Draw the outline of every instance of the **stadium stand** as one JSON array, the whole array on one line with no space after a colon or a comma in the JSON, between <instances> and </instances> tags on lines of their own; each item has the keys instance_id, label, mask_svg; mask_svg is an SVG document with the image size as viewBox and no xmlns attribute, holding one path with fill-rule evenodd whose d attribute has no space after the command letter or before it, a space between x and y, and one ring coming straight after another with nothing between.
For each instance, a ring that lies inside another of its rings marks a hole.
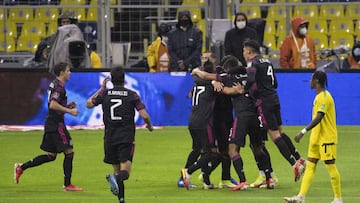
<instances>
[{"instance_id":1,"label":"stadium stand","mask_svg":"<svg viewBox=\"0 0 360 203\"><path fill-rule=\"evenodd\" d=\"M30 37L36 36L41 38L45 38L46 36L46 28L45 23L36 21L27 21L22 24L21 32L20 37Z\"/></svg>"},{"instance_id":2,"label":"stadium stand","mask_svg":"<svg viewBox=\"0 0 360 203\"><path fill-rule=\"evenodd\" d=\"M316 5L297 5L295 6L294 7L293 13L292 15L293 17L298 16L302 16L310 20L318 18L318 6Z\"/></svg>"},{"instance_id":3,"label":"stadium stand","mask_svg":"<svg viewBox=\"0 0 360 203\"><path fill-rule=\"evenodd\" d=\"M47 7L43 8L36 8L35 11L35 15L34 20L36 21L40 21L45 23L49 23L52 22L57 21L57 19L59 15L59 10L56 8L50 8Z\"/></svg>"},{"instance_id":4,"label":"stadium stand","mask_svg":"<svg viewBox=\"0 0 360 203\"><path fill-rule=\"evenodd\" d=\"M15 42L14 38L4 35L0 34L0 52L5 52L10 53L15 52Z\"/></svg>"},{"instance_id":5,"label":"stadium stand","mask_svg":"<svg viewBox=\"0 0 360 203\"><path fill-rule=\"evenodd\" d=\"M25 21L29 21L33 20L33 16L34 16L32 8L11 8L10 7L9 12L8 20L17 23L24 23Z\"/></svg>"},{"instance_id":6,"label":"stadium stand","mask_svg":"<svg viewBox=\"0 0 360 203\"><path fill-rule=\"evenodd\" d=\"M261 18L261 8L258 6L251 6L241 5L239 9L239 11L244 13L246 14L248 19L259 18Z\"/></svg>"},{"instance_id":7,"label":"stadium stand","mask_svg":"<svg viewBox=\"0 0 360 203\"><path fill-rule=\"evenodd\" d=\"M5 23L1 23L0 26L0 34L7 36L5 37L10 37L14 39L16 39L18 37L17 26L15 22L9 21L5 21Z\"/></svg>"},{"instance_id":8,"label":"stadium stand","mask_svg":"<svg viewBox=\"0 0 360 203\"><path fill-rule=\"evenodd\" d=\"M30 52L35 53L36 50L38 45L40 42L40 38L34 35L30 36L20 36L17 42L16 51L23 52Z\"/></svg>"}]
</instances>

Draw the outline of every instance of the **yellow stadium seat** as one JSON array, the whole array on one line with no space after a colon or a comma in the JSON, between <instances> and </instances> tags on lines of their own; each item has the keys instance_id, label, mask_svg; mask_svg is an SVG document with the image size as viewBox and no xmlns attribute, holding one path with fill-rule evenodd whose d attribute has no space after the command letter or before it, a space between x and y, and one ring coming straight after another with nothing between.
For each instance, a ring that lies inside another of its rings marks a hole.
<instances>
[{"instance_id":1,"label":"yellow stadium seat","mask_svg":"<svg viewBox=\"0 0 360 203\"><path fill-rule=\"evenodd\" d=\"M18 23L24 23L24 22L33 20L33 9L31 8L10 8L9 11L9 15L8 20Z\"/></svg>"},{"instance_id":2,"label":"yellow stadium seat","mask_svg":"<svg viewBox=\"0 0 360 203\"><path fill-rule=\"evenodd\" d=\"M35 11L35 21L40 21L45 23L56 22L58 18L59 14L59 10L56 8L36 8Z\"/></svg>"},{"instance_id":3,"label":"yellow stadium seat","mask_svg":"<svg viewBox=\"0 0 360 203\"><path fill-rule=\"evenodd\" d=\"M60 5L84 5L86 4L86 0L61 0L60 3Z\"/></svg>"},{"instance_id":4,"label":"yellow stadium seat","mask_svg":"<svg viewBox=\"0 0 360 203\"><path fill-rule=\"evenodd\" d=\"M244 13L246 14L248 19L257 18L261 18L261 10L259 6L245 6L241 5L239 9L239 11Z\"/></svg>"},{"instance_id":5,"label":"yellow stadium seat","mask_svg":"<svg viewBox=\"0 0 360 203\"><path fill-rule=\"evenodd\" d=\"M87 12L86 20L89 21L98 21L98 17L97 12L98 12L98 8L89 8Z\"/></svg>"},{"instance_id":6,"label":"yellow stadium seat","mask_svg":"<svg viewBox=\"0 0 360 203\"><path fill-rule=\"evenodd\" d=\"M91 0L90 3L90 5L98 5L98 0ZM116 5L117 4L117 0L110 0L110 4L112 5Z\"/></svg>"},{"instance_id":7,"label":"yellow stadium seat","mask_svg":"<svg viewBox=\"0 0 360 203\"><path fill-rule=\"evenodd\" d=\"M257 3L261 4L268 3L268 0L242 0L242 4L253 4Z\"/></svg>"},{"instance_id":8,"label":"yellow stadium seat","mask_svg":"<svg viewBox=\"0 0 360 203\"><path fill-rule=\"evenodd\" d=\"M318 6L316 5L296 5L295 7L294 5L294 10L292 15L293 17L300 16L304 17L310 20L314 19L318 17Z\"/></svg>"},{"instance_id":9,"label":"yellow stadium seat","mask_svg":"<svg viewBox=\"0 0 360 203\"><path fill-rule=\"evenodd\" d=\"M328 36L326 34L322 33L313 33L311 36L311 37L313 40L314 41L316 50L327 49L328 49Z\"/></svg>"},{"instance_id":10,"label":"yellow stadium seat","mask_svg":"<svg viewBox=\"0 0 360 203\"><path fill-rule=\"evenodd\" d=\"M360 19L360 4L350 4L352 5L347 5L346 7L345 18L347 19L356 20Z\"/></svg>"},{"instance_id":11,"label":"yellow stadium seat","mask_svg":"<svg viewBox=\"0 0 360 203\"><path fill-rule=\"evenodd\" d=\"M312 35L314 33L320 33L324 35L326 35L328 33L328 29L327 25L328 27L326 20L325 20L314 19L309 22L309 34Z\"/></svg>"},{"instance_id":12,"label":"yellow stadium seat","mask_svg":"<svg viewBox=\"0 0 360 203\"><path fill-rule=\"evenodd\" d=\"M332 20L330 23L329 30L329 34L332 35L333 33L335 34L340 32L343 33L353 34L354 32L354 27L353 22L345 19L335 19L337 20Z\"/></svg>"},{"instance_id":13,"label":"yellow stadium seat","mask_svg":"<svg viewBox=\"0 0 360 203\"><path fill-rule=\"evenodd\" d=\"M179 12L179 11L186 10L190 11L191 15L191 20L194 22L196 22L200 20L201 19L203 19L202 14L201 8L179 8L177 11L177 17Z\"/></svg>"},{"instance_id":14,"label":"yellow stadium seat","mask_svg":"<svg viewBox=\"0 0 360 203\"><path fill-rule=\"evenodd\" d=\"M58 28L58 26L57 22L51 22L53 23L49 23L47 29L46 36L49 36L56 33Z\"/></svg>"},{"instance_id":15,"label":"yellow stadium seat","mask_svg":"<svg viewBox=\"0 0 360 203\"><path fill-rule=\"evenodd\" d=\"M280 20L275 22L275 21L268 19L266 21L265 31L263 32L267 33L275 35L275 36L286 35L288 29L285 20Z\"/></svg>"},{"instance_id":16,"label":"yellow stadium seat","mask_svg":"<svg viewBox=\"0 0 360 203\"><path fill-rule=\"evenodd\" d=\"M0 34L2 35L6 35L4 36L10 37L14 39L16 39L18 36L17 30L17 26L15 22L9 21L4 21L7 23L3 24L5 23L0 23Z\"/></svg>"},{"instance_id":17,"label":"yellow stadium seat","mask_svg":"<svg viewBox=\"0 0 360 203\"><path fill-rule=\"evenodd\" d=\"M26 52L30 52L35 53L36 50L38 45L40 42L40 38L36 36L27 37L23 36L20 36L17 43L16 50L17 51Z\"/></svg>"},{"instance_id":18,"label":"yellow stadium seat","mask_svg":"<svg viewBox=\"0 0 360 203\"><path fill-rule=\"evenodd\" d=\"M1 22L7 19L7 10L5 9L0 9L0 20Z\"/></svg>"},{"instance_id":19,"label":"yellow stadium seat","mask_svg":"<svg viewBox=\"0 0 360 203\"><path fill-rule=\"evenodd\" d=\"M303 1L299 0L276 0L276 3L300 3Z\"/></svg>"},{"instance_id":20,"label":"yellow stadium seat","mask_svg":"<svg viewBox=\"0 0 360 203\"><path fill-rule=\"evenodd\" d=\"M286 19L287 15L286 7L284 6L270 6L268 9L267 19L280 20ZM289 10L289 16L290 14L290 8Z\"/></svg>"},{"instance_id":21,"label":"yellow stadium seat","mask_svg":"<svg viewBox=\"0 0 360 203\"><path fill-rule=\"evenodd\" d=\"M354 38L353 35L351 35L344 33L338 33L331 35L330 38L329 48L333 48L337 47L341 45L345 45L347 47L351 50L353 46L354 42Z\"/></svg>"},{"instance_id":22,"label":"yellow stadium seat","mask_svg":"<svg viewBox=\"0 0 360 203\"><path fill-rule=\"evenodd\" d=\"M329 5L325 4L321 4L320 7L320 9L319 18L329 20L335 19L344 18L344 6L340 4L335 5L331 4Z\"/></svg>"},{"instance_id":23,"label":"yellow stadium seat","mask_svg":"<svg viewBox=\"0 0 360 203\"><path fill-rule=\"evenodd\" d=\"M0 34L0 52L6 52L10 53L15 51L15 42L14 38L4 35Z\"/></svg>"},{"instance_id":24,"label":"yellow stadium seat","mask_svg":"<svg viewBox=\"0 0 360 203\"><path fill-rule=\"evenodd\" d=\"M86 15L85 8L64 8L63 7L62 12L67 11L74 12L76 14L78 21L85 21L86 19Z\"/></svg>"},{"instance_id":25,"label":"yellow stadium seat","mask_svg":"<svg viewBox=\"0 0 360 203\"><path fill-rule=\"evenodd\" d=\"M21 36L27 37L27 36L31 37L32 36L37 36L41 38L45 38L46 34L46 28L45 23L36 21L27 21L22 25L21 32Z\"/></svg>"},{"instance_id":26,"label":"yellow stadium seat","mask_svg":"<svg viewBox=\"0 0 360 203\"><path fill-rule=\"evenodd\" d=\"M205 0L183 0L182 3L182 5L205 5Z\"/></svg>"}]
</instances>

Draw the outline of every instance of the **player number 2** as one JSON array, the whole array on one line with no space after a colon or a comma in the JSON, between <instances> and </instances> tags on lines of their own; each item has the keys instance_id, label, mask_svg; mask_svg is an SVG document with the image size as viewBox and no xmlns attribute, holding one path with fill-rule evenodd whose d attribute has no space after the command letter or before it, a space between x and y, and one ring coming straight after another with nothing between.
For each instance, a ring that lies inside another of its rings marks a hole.
<instances>
[{"instance_id":1,"label":"player number 2","mask_svg":"<svg viewBox=\"0 0 360 203\"><path fill-rule=\"evenodd\" d=\"M115 116L115 108L116 108L122 105L122 100L120 99L111 99L110 102L115 104L111 105L110 110L111 121L112 120L122 120L122 117L120 116Z\"/></svg>"}]
</instances>

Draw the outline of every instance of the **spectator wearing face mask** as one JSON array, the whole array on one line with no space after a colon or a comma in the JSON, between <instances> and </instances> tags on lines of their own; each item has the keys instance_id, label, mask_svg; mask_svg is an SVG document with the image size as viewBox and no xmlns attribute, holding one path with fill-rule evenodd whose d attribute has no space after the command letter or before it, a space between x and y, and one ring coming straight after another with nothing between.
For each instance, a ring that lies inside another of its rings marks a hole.
<instances>
[{"instance_id":1,"label":"spectator wearing face mask","mask_svg":"<svg viewBox=\"0 0 360 203\"><path fill-rule=\"evenodd\" d=\"M360 69L360 41L357 41L354 45L352 49L351 55L349 55L345 60L344 58L343 65L343 69Z\"/></svg>"},{"instance_id":2,"label":"spectator wearing face mask","mask_svg":"<svg viewBox=\"0 0 360 203\"><path fill-rule=\"evenodd\" d=\"M235 14L234 23L235 27L227 31L225 35L224 45L225 47L225 55L232 55L238 58L240 62L244 65L246 65L246 62L243 56L243 43L248 40L255 40L259 42L259 36L255 29L252 28L247 25L248 23L247 17L245 13L240 12Z\"/></svg>"},{"instance_id":3,"label":"spectator wearing face mask","mask_svg":"<svg viewBox=\"0 0 360 203\"><path fill-rule=\"evenodd\" d=\"M171 71L190 71L195 68L201 65L201 53L203 41L202 40L202 31L194 27L191 18L190 12L188 10L184 10L179 12L178 17L178 22L175 28L170 31L168 35L168 48L171 58Z\"/></svg>"},{"instance_id":4,"label":"spectator wearing face mask","mask_svg":"<svg viewBox=\"0 0 360 203\"><path fill-rule=\"evenodd\" d=\"M309 21L304 18L299 16L294 18L291 23L292 28L291 32L284 40L280 48L280 65L282 69L315 69L317 64L315 45L312 38L308 35L308 31Z\"/></svg>"},{"instance_id":5,"label":"spectator wearing face mask","mask_svg":"<svg viewBox=\"0 0 360 203\"><path fill-rule=\"evenodd\" d=\"M167 38L168 33L171 29L171 27L165 23L161 23L158 29L158 35L156 39L149 46L147 52L147 61L149 68L149 72L169 72L170 68L170 57L167 45L168 43L168 36Z\"/></svg>"}]
</instances>

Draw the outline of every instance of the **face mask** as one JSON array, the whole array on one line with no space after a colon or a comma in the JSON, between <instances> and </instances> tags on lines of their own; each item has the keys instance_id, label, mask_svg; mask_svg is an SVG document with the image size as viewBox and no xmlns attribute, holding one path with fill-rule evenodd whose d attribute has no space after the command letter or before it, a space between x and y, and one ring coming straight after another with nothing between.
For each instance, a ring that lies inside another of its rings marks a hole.
<instances>
[{"instance_id":1,"label":"face mask","mask_svg":"<svg viewBox=\"0 0 360 203\"><path fill-rule=\"evenodd\" d=\"M299 34L305 36L307 33L307 28L305 27L303 27L299 29Z\"/></svg>"},{"instance_id":2,"label":"face mask","mask_svg":"<svg viewBox=\"0 0 360 203\"><path fill-rule=\"evenodd\" d=\"M244 29L246 25L246 21L237 21L236 24L237 28L240 29Z\"/></svg>"},{"instance_id":3,"label":"face mask","mask_svg":"<svg viewBox=\"0 0 360 203\"><path fill-rule=\"evenodd\" d=\"M184 19L185 20L180 20L179 22L180 26L186 27L187 26L190 24L190 20Z\"/></svg>"},{"instance_id":4,"label":"face mask","mask_svg":"<svg viewBox=\"0 0 360 203\"><path fill-rule=\"evenodd\" d=\"M168 40L168 37L166 36L162 36L162 42L166 44L167 44Z\"/></svg>"},{"instance_id":5,"label":"face mask","mask_svg":"<svg viewBox=\"0 0 360 203\"><path fill-rule=\"evenodd\" d=\"M355 48L353 51L353 56L356 61L360 61L360 48Z\"/></svg>"}]
</instances>

